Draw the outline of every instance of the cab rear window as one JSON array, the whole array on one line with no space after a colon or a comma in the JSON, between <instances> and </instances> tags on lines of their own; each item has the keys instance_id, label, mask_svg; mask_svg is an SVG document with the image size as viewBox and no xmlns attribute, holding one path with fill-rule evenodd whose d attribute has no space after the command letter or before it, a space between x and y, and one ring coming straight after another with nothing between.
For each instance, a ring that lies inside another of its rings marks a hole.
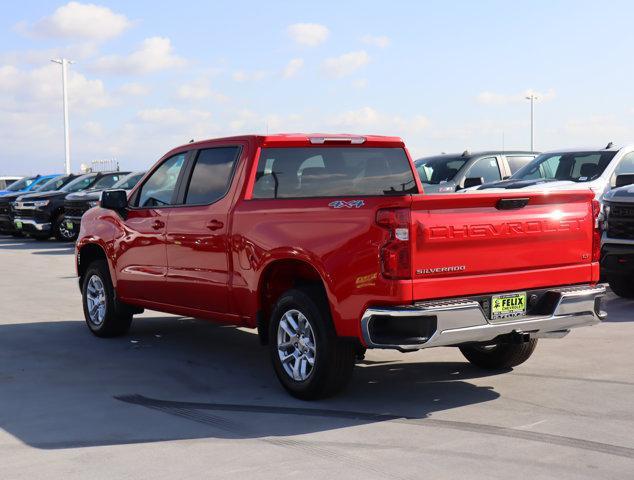
<instances>
[{"instance_id":1,"label":"cab rear window","mask_svg":"<svg viewBox=\"0 0 634 480\"><path fill-rule=\"evenodd\" d=\"M313 197L402 195L418 193L409 160L402 148L317 147L263 148L258 163L255 186L253 192L253 198L263 199L280 198L308 198Z\"/></svg>"}]
</instances>

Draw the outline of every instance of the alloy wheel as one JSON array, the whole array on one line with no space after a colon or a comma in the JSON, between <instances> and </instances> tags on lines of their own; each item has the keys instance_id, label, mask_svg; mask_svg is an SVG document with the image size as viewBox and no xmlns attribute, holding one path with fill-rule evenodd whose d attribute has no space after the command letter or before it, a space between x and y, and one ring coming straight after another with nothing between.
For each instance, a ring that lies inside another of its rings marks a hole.
<instances>
[{"instance_id":1,"label":"alloy wheel","mask_svg":"<svg viewBox=\"0 0 634 480\"><path fill-rule=\"evenodd\" d=\"M306 381L314 371L317 345L315 335L312 327L306 316L300 310L292 309L287 311L283 314L278 326L277 333L277 349L280 361L284 371L290 378L296 381Z\"/></svg>"},{"instance_id":2,"label":"alloy wheel","mask_svg":"<svg viewBox=\"0 0 634 480\"><path fill-rule=\"evenodd\" d=\"M88 282L86 290L86 298L88 314L90 321L94 326L98 327L102 325L104 321L106 312L106 292L103 282L97 274L91 276Z\"/></svg>"}]
</instances>

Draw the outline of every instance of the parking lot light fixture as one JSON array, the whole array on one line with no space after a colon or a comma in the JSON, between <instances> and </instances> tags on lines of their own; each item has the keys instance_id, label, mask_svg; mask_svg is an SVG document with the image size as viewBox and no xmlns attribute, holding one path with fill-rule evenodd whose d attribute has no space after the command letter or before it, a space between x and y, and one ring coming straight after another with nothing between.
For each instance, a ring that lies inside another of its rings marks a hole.
<instances>
[{"instance_id":1,"label":"parking lot light fixture","mask_svg":"<svg viewBox=\"0 0 634 480\"><path fill-rule=\"evenodd\" d=\"M68 111L68 100L67 77L67 66L75 62L62 58L60 59L51 59L52 62L60 64L62 68L62 81L63 103L64 132L65 148L65 170L66 174L71 174L70 153L69 126Z\"/></svg>"}]
</instances>

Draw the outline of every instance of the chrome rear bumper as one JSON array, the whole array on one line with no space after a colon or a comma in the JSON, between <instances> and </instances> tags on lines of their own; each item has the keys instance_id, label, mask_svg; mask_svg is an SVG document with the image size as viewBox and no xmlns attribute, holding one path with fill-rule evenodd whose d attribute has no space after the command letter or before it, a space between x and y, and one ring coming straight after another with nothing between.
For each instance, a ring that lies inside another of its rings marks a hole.
<instances>
[{"instance_id":1,"label":"chrome rear bumper","mask_svg":"<svg viewBox=\"0 0 634 480\"><path fill-rule=\"evenodd\" d=\"M392 308L372 308L365 311L361 321L363 338L368 348L396 349L402 351L409 351L440 346L451 346L474 342L488 342L502 335L517 333L529 334L535 338L564 336L572 328L596 324L603 320L607 314L600 310L600 299L607 293L604 285L555 288L549 290L547 294L556 295L552 311L545 315L530 315L503 321L490 321L479 302L468 298L419 303L414 305ZM383 343L372 340L372 321L378 318L384 322L389 320L410 318L414 321L424 321L435 322L435 326L428 337L421 337L420 342L403 344L396 342Z\"/></svg>"}]
</instances>

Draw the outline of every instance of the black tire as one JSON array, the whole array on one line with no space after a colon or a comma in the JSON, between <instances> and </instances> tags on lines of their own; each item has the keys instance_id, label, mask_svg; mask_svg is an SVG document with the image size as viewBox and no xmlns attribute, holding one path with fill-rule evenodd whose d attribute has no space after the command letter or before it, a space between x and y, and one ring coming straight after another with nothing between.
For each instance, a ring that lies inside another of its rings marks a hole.
<instances>
[{"instance_id":1,"label":"black tire","mask_svg":"<svg viewBox=\"0 0 634 480\"><path fill-rule=\"evenodd\" d=\"M630 299L634 298L634 278L628 277L622 276L624 277L613 277L609 279L609 285L611 289L617 296Z\"/></svg>"},{"instance_id":2,"label":"black tire","mask_svg":"<svg viewBox=\"0 0 634 480\"><path fill-rule=\"evenodd\" d=\"M128 332L130 328L133 316L131 309L126 305L120 302L116 298L116 293L113 287L108 266L106 260L95 260L88 267L82 281L82 302L86 323L93 334L99 337L113 337L120 336ZM89 289L96 284L90 284L94 277L98 278L93 282L100 282L103 288L105 299L104 303L105 307L102 317L91 315L88 303Z\"/></svg>"},{"instance_id":3,"label":"black tire","mask_svg":"<svg viewBox=\"0 0 634 480\"><path fill-rule=\"evenodd\" d=\"M320 288L302 288L288 290L280 296L273 310L269 324L269 346L271 358L276 375L283 386L292 396L305 400L311 400L328 397L341 391L349 382L355 362L356 350L354 343L337 338L332 325L328 304ZM311 333L314 338L314 363L312 367L306 378L302 380L296 380L285 370L278 349L278 328L285 314L296 310L301 313L312 329Z\"/></svg>"},{"instance_id":4,"label":"black tire","mask_svg":"<svg viewBox=\"0 0 634 480\"><path fill-rule=\"evenodd\" d=\"M485 347L469 345L459 347L461 352L469 362L481 368L493 370L502 369L508 369L524 363L531 356L537 345L537 339L531 339L530 341L518 344L502 343Z\"/></svg>"},{"instance_id":5,"label":"black tire","mask_svg":"<svg viewBox=\"0 0 634 480\"><path fill-rule=\"evenodd\" d=\"M65 223L65 217L62 213L55 218L53 225L53 234L58 241L63 242L67 242L76 241L78 234L76 230L70 231L66 228Z\"/></svg>"}]
</instances>

